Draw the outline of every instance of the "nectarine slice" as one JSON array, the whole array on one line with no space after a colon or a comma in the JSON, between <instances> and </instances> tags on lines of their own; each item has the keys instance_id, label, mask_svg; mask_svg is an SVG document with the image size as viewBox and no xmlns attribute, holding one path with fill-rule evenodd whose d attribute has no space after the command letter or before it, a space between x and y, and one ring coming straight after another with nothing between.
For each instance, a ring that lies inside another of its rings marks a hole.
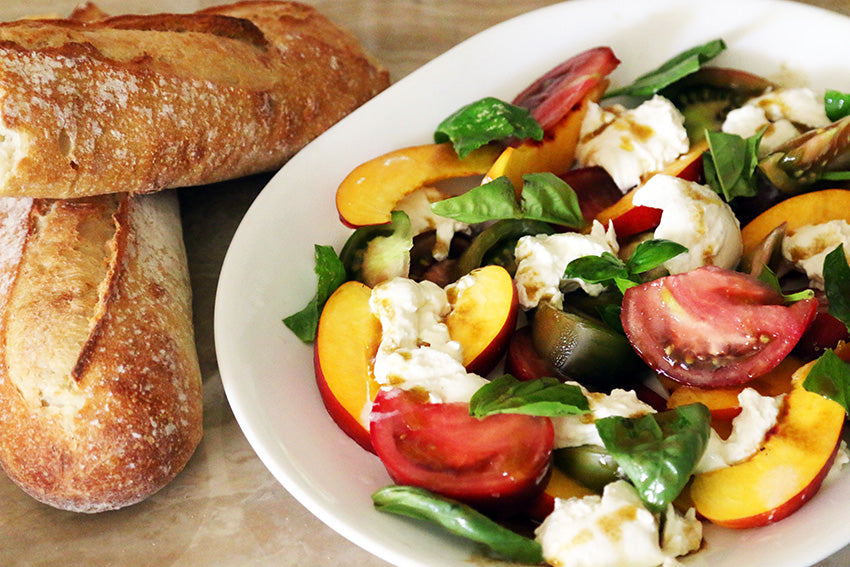
<instances>
[{"instance_id":1,"label":"nectarine slice","mask_svg":"<svg viewBox=\"0 0 850 567\"><path fill-rule=\"evenodd\" d=\"M530 514L533 519L542 520L551 513L554 508L555 498L569 499L575 497L579 498L597 493L586 487L561 471L556 467L552 467L550 477L544 490L530 510Z\"/></svg>"},{"instance_id":2,"label":"nectarine slice","mask_svg":"<svg viewBox=\"0 0 850 567\"><path fill-rule=\"evenodd\" d=\"M814 192L800 194L783 201L766 210L742 228L743 254L746 255L759 245L769 233L785 222L787 233L806 225L823 223L832 220L845 220L850 223L850 190L836 189L828 189Z\"/></svg>"},{"instance_id":3,"label":"nectarine slice","mask_svg":"<svg viewBox=\"0 0 850 567\"><path fill-rule=\"evenodd\" d=\"M493 146L484 146L472 152L463 159L459 158L450 143L409 147L397 150L368 161L355 168L342 182L336 192L336 205L341 221L348 226L353 227L382 224L390 222L391 213L395 206L403 197L424 186L445 180L485 174L496 160L501 150Z\"/></svg>"},{"instance_id":4,"label":"nectarine slice","mask_svg":"<svg viewBox=\"0 0 850 567\"><path fill-rule=\"evenodd\" d=\"M446 321L450 337L463 345L463 363L469 372L485 375L493 368L504 352L516 325L518 310L518 298L511 276L502 266L490 265L474 270L459 280L459 284L447 289L453 308Z\"/></svg>"},{"instance_id":5,"label":"nectarine slice","mask_svg":"<svg viewBox=\"0 0 850 567\"><path fill-rule=\"evenodd\" d=\"M690 494L698 513L713 523L730 528L745 528L761 526L777 521L791 514L816 493L831 466L835 456L845 418L844 409L837 403L804 389L802 383L813 362L799 369L794 375L792 388L785 398L785 406L774 429L768 436L760 451L745 462L694 477Z\"/></svg>"},{"instance_id":6,"label":"nectarine slice","mask_svg":"<svg viewBox=\"0 0 850 567\"><path fill-rule=\"evenodd\" d=\"M523 183L522 176L529 173L550 172L559 175L565 173L572 167L579 138L582 123L590 101L598 101L608 84L606 79L587 94L581 103L560 120L541 141L527 140L516 146L506 148L487 173L486 177L490 179L507 176L519 194Z\"/></svg>"},{"instance_id":7,"label":"nectarine slice","mask_svg":"<svg viewBox=\"0 0 850 567\"><path fill-rule=\"evenodd\" d=\"M381 323L371 312L369 304L371 289L362 283L351 281L345 283L334 292L325 304L319 323L314 349L314 367L320 395L329 414L339 427L365 449L372 451L369 429L369 409L379 387L374 380L371 366L381 340Z\"/></svg>"}]
</instances>

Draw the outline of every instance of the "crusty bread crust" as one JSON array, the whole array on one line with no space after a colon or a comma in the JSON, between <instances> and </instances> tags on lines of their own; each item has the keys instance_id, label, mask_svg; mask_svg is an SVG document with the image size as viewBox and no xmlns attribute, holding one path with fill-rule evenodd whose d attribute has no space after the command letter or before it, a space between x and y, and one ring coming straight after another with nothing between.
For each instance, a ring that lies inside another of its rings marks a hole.
<instances>
[{"instance_id":1,"label":"crusty bread crust","mask_svg":"<svg viewBox=\"0 0 850 567\"><path fill-rule=\"evenodd\" d=\"M297 3L259 0L212 8L195 14L167 14L100 19L90 12L71 20L24 20L0 25L0 195L54 198L69 198L109 193L152 192L165 188L205 184L277 168L309 141L388 85L388 73L371 61L356 40L309 6Z\"/></svg>"},{"instance_id":2,"label":"crusty bread crust","mask_svg":"<svg viewBox=\"0 0 850 567\"><path fill-rule=\"evenodd\" d=\"M36 499L59 508L81 512L98 512L134 504L160 489L184 468L202 436L202 385L192 331L191 294L176 197L172 191L148 195L108 195L76 201L0 198L0 464L14 482Z\"/></svg>"}]
</instances>

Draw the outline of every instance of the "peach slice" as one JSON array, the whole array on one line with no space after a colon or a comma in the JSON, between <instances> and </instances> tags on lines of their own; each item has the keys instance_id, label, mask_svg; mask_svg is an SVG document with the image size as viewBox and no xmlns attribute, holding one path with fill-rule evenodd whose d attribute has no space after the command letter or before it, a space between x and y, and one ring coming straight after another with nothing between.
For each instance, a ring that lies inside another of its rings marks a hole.
<instances>
[{"instance_id":1,"label":"peach slice","mask_svg":"<svg viewBox=\"0 0 850 567\"><path fill-rule=\"evenodd\" d=\"M726 468L695 476L691 486L690 495L698 513L712 523L731 528L745 528L761 526L780 520L794 512L816 493L831 466L838 447L845 418L844 409L837 403L803 389L802 384L813 362L802 367L794 374L792 388L785 398L785 406L774 429L769 434L760 451L745 462Z\"/></svg>"},{"instance_id":2,"label":"peach slice","mask_svg":"<svg viewBox=\"0 0 850 567\"><path fill-rule=\"evenodd\" d=\"M523 183L522 176L529 173L550 172L559 175L568 171L573 165L582 122L590 102L598 101L607 87L608 81L604 80L591 90L580 103L554 126L551 133L547 133L542 141L526 140L516 146L506 148L486 174L486 178L493 179L503 176L507 176L519 194Z\"/></svg>"},{"instance_id":3,"label":"peach slice","mask_svg":"<svg viewBox=\"0 0 850 567\"><path fill-rule=\"evenodd\" d=\"M397 150L368 161L355 168L342 182L336 192L336 205L341 220L346 226L355 227L388 223L393 209L403 197L424 186L445 180L485 174L496 160L501 150L493 146L483 146L462 159L458 157L450 143L409 147Z\"/></svg>"},{"instance_id":4,"label":"peach slice","mask_svg":"<svg viewBox=\"0 0 850 567\"><path fill-rule=\"evenodd\" d=\"M454 307L446 322L450 337L463 345L464 358L463 362L469 372L485 375L492 369L504 353L516 325L518 313L518 296L510 274L501 266L489 265L474 270L465 276L470 285L456 286L455 291Z\"/></svg>"},{"instance_id":5,"label":"peach slice","mask_svg":"<svg viewBox=\"0 0 850 567\"><path fill-rule=\"evenodd\" d=\"M314 367L320 395L329 414L341 429L365 449L372 451L369 429L368 409L379 388L372 375L371 367L381 339L381 323L371 312L369 304L371 289L362 283L351 281L345 283L334 292L325 304L319 323L314 349Z\"/></svg>"},{"instance_id":6,"label":"peach slice","mask_svg":"<svg viewBox=\"0 0 850 567\"><path fill-rule=\"evenodd\" d=\"M797 195L781 202L766 210L742 228L743 254L746 255L759 245L774 229L785 222L787 232L792 232L796 229L808 225L843 219L850 222L850 190L836 189L829 189Z\"/></svg>"},{"instance_id":7,"label":"peach slice","mask_svg":"<svg viewBox=\"0 0 850 567\"><path fill-rule=\"evenodd\" d=\"M749 387L753 388L763 396L776 396L790 391L792 384L791 379L794 372L800 368L803 362L793 357L786 357L780 364L769 372L743 385L735 387L708 389L681 385L677 385L672 391L667 401L667 405L669 409L693 403L702 403L708 407L713 418L723 420L731 419L740 413L741 409L738 400L738 396L743 389Z\"/></svg>"}]
</instances>

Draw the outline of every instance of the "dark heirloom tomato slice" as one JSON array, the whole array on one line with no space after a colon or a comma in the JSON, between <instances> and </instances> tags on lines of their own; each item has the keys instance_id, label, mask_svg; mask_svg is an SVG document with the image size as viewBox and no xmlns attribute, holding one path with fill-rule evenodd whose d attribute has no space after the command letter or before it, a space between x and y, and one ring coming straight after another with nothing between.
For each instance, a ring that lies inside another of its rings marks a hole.
<instances>
[{"instance_id":1,"label":"dark heirloom tomato slice","mask_svg":"<svg viewBox=\"0 0 850 567\"><path fill-rule=\"evenodd\" d=\"M586 219L593 219L601 212L614 204L621 199L623 195L611 176L606 170L598 166L590 166L579 168L575 168L559 176L576 192L582 216Z\"/></svg>"},{"instance_id":2,"label":"dark heirloom tomato slice","mask_svg":"<svg viewBox=\"0 0 850 567\"><path fill-rule=\"evenodd\" d=\"M647 363L658 372L684 384L702 387L722 387L742 384L769 371L788 355L814 317L818 300L808 299L785 305L780 294L754 277L734 271L708 266L685 273L668 276L627 290L624 296L622 314L623 327L634 348Z\"/></svg>"},{"instance_id":3,"label":"dark heirloom tomato slice","mask_svg":"<svg viewBox=\"0 0 850 567\"><path fill-rule=\"evenodd\" d=\"M516 330L510 339L505 361L505 371L519 380L524 381L534 380L543 377L560 377L558 371L551 366L548 361L539 354L534 345L530 326L525 326Z\"/></svg>"},{"instance_id":4,"label":"dark heirloom tomato slice","mask_svg":"<svg viewBox=\"0 0 850 567\"><path fill-rule=\"evenodd\" d=\"M850 341L850 334L846 325L842 322L828 313L822 306L818 311L812 323L801 338L794 351L796 355L807 361L818 357L828 349L834 349L841 341Z\"/></svg>"},{"instance_id":5,"label":"dark heirloom tomato slice","mask_svg":"<svg viewBox=\"0 0 850 567\"><path fill-rule=\"evenodd\" d=\"M430 403L419 393L397 389L379 391L372 408L370 429L373 446L393 481L398 484L418 486L491 512L510 513L521 509L539 495L545 486L551 467L554 433L550 419L516 414L499 414L480 419L470 416L467 403Z\"/></svg>"},{"instance_id":6,"label":"dark heirloom tomato slice","mask_svg":"<svg viewBox=\"0 0 850 567\"><path fill-rule=\"evenodd\" d=\"M616 68L620 62L609 47L597 47L581 53L556 66L531 84L514 99L513 104L528 109L541 125L547 131L561 120L593 88Z\"/></svg>"}]
</instances>

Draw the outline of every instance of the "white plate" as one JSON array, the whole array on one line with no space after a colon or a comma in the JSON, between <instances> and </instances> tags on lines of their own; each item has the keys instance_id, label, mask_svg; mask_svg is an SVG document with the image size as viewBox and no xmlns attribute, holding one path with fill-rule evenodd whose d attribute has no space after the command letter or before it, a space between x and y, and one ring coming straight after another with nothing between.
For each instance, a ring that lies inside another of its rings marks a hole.
<instances>
[{"instance_id":1,"label":"white plate","mask_svg":"<svg viewBox=\"0 0 850 567\"><path fill-rule=\"evenodd\" d=\"M475 547L415 522L372 510L370 494L390 482L380 462L345 436L325 412L314 382L311 348L300 343L281 323L281 318L300 309L314 294L313 243L341 246L349 232L340 225L334 203L335 188L350 170L365 160L403 146L429 142L438 121L462 105L489 94L509 99L534 78L569 56L596 45L610 45L623 62L612 76L613 84L623 84L686 48L721 36L730 47L715 63L748 69L776 79L850 91L847 55L850 51L850 19L807 6L775 0L715 0L700 2L669 0L574 0L526 14L494 27L470 39L399 82L313 142L286 165L259 196L238 229L224 262L216 303L215 334L218 359L225 390L237 420L260 458L284 487L321 520L354 543L398 566L468 566ZM805 566L816 562L850 543L850 474L825 488L798 513L770 527L747 532L707 529L707 547L687 563L716 567ZM476 557L475 564L494 564Z\"/></svg>"}]
</instances>

